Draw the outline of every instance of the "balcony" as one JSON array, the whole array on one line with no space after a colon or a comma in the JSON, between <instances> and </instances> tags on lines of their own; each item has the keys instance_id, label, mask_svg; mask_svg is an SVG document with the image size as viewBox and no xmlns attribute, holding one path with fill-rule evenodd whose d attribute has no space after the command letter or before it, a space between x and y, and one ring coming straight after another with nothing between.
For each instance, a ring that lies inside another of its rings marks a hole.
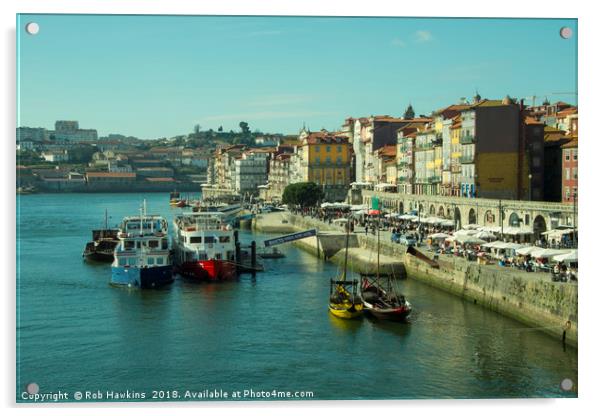
<instances>
[{"instance_id":1,"label":"balcony","mask_svg":"<svg viewBox=\"0 0 602 416\"><path fill-rule=\"evenodd\" d=\"M397 164L397 165L399 168L403 168L409 166L409 162L402 160L400 160Z\"/></svg>"},{"instance_id":2,"label":"balcony","mask_svg":"<svg viewBox=\"0 0 602 416\"><path fill-rule=\"evenodd\" d=\"M460 163L465 164L469 164L474 163L474 154L470 155L462 155L460 158Z\"/></svg>"},{"instance_id":3,"label":"balcony","mask_svg":"<svg viewBox=\"0 0 602 416\"><path fill-rule=\"evenodd\" d=\"M436 183L441 182L441 176L430 176L432 177L428 177L427 180L428 183Z\"/></svg>"},{"instance_id":4,"label":"balcony","mask_svg":"<svg viewBox=\"0 0 602 416\"><path fill-rule=\"evenodd\" d=\"M465 135L467 136L462 136L460 139L460 143L463 144L473 144L475 143L475 139L473 135Z\"/></svg>"}]
</instances>

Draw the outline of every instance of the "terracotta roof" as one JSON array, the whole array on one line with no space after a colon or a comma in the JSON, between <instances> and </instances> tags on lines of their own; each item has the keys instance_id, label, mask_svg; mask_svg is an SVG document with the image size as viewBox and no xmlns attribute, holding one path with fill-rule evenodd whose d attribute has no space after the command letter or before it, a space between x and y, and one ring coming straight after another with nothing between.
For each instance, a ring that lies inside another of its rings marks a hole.
<instances>
[{"instance_id":1,"label":"terracotta roof","mask_svg":"<svg viewBox=\"0 0 602 416\"><path fill-rule=\"evenodd\" d=\"M567 116L573 114L577 114L578 112L578 108L576 107L571 107L557 112L556 115L558 117L562 117Z\"/></svg>"},{"instance_id":2,"label":"terracotta roof","mask_svg":"<svg viewBox=\"0 0 602 416\"><path fill-rule=\"evenodd\" d=\"M136 173L130 172L87 172L86 175L89 179L90 177L95 178L109 177L118 178L134 178L136 177Z\"/></svg>"},{"instance_id":3,"label":"terracotta roof","mask_svg":"<svg viewBox=\"0 0 602 416\"><path fill-rule=\"evenodd\" d=\"M469 108L484 107L499 107L507 105L503 103L503 100L491 100L485 99L477 103L470 105Z\"/></svg>"},{"instance_id":4,"label":"terracotta roof","mask_svg":"<svg viewBox=\"0 0 602 416\"><path fill-rule=\"evenodd\" d=\"M175 181L174 178L166 177L157 177L153 178L146 178L146 181L153 182L173 182Z\"/></svg>"},{"instance_id":5,"label":"terracotta roof","mask_svg":"<svg viewBox=\"0 0 602 416\"><path fill-rule=\"evenodd\" d=\"M561 146L563 148L574 148L578 147L578 137L576 136L569 136L571 140Z\"/></svg>"},{"instance_id":6,"label":"terracotta roof","mask_svg":"<svg viewBox=\"0 0 602 416\"><path fill-rule=\"evenodd\" d=\"M374 121L383 122L392 122L390 123L397 122L402 122L409 121L402 118L397 118L386 115L382 116L375 116L373 117Z\"/></svg>"},{"instance_id":7,"label":"terracotta roof","mask_svg":"<svg viewBox=\"0 0 602 416\"><path fill-rule=\"evenodd\" d=\"M396 145L386 145L381 148L377 150L379 156L395 156L396 154Z\"/></svg>"},{"instance_id":8,"label":"terracotta roof","mask_svg":"<svg viewBox=\"0 0 602 416\"><path fill-rule=\"evenodd\" d=\"M319 132L314 132L309 134L305 139L308 144L335 143L348 143L348 137L343 135L330 133L330 132L321 131Z\"/></svg>"},{"instance_id":9,"label":"terracotta roof","mask_svg":"<svg viewBox=\"0 0 602 416\"><path fill-rule=\"evenodd\" d=\"M170 171L174 170L172 168L164 167L141 167L143 168L138 168L135 170L142 171L158 171L156 170L165 171Z\"/></svg>"},{"instance_id":10,"label":"terracotta roof","mask_svg":"<svg viewBox=\"0 0 602 416\"><path fill-rule=\"evenodd\" d=\"M525 124L528 125L540 125L545 124L530 116L526 116L524 120Z\"/></svg>"},{"instance_id":11,"label":"terracotta roof","mask_svg":"<svg viewBox=\"0 0 602 416\"><path fill-rule=\"evenodd\" d=\"M435 111L433 114L436 115L443 114L441 113L452 111L458 111L458 112L466 109L470 107L470 104L453 104L443 108Z\"/></svg>"}]
</instances>

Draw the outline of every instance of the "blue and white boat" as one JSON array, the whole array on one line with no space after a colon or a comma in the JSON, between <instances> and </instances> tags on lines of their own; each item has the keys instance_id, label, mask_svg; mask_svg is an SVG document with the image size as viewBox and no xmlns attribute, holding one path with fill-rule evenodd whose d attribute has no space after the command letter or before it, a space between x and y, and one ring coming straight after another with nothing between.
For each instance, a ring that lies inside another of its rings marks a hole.
<instances>
[{"instance_id":1,"label":"blue and white boat","mask_svg":"<svg viewBox=\"0 0 602 416\"><path fill-rule=\"evenodd\" d=\"M112 271L111 284L131 287L150 288L162 286L173 282L173 269L170 251L171 247L168 235L168 223L164 217L156 215L146 215L146 201L139 216L125 217L119 228L118 238L119 242L114 252L114 260L112 264Z\"/></svg>"}]
</instances>

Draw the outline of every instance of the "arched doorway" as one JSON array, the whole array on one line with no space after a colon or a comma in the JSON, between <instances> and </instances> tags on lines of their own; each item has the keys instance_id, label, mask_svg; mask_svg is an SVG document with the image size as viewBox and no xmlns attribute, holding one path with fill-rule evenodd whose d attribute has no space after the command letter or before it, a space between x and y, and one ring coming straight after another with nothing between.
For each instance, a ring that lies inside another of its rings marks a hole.
<instances>
[{"instance_id":1,"label":"arched doorway","mask_svg":"<svg viewBox=\"0 0 602 416\"><path fill-rule=\"evenodd\" d=\"M546 223L544 217L540 215L537 215L534 220L533 223L533 228L534 236L537 240L540 237L541 233L545 232L547 229Z\"/></svg>"},{"instance_id":2,"label":"arched doorway","mask_svg":"<svg viewBox=\"0 0 602 416\"><path fill-rule=\"evenodd\" d=\"M476 224L477 222L476 214L475 210L471 208L469 212L468 221L469 224Z\"/></svg>"},{"instance_id":3,"label":"arched doorway","mask_svg":"<svg viewBox=\"0 0 602 416\"><path fill-rule=\"evenodd\" d=\"M404 213L404 206L403 202L400 201L399 203L399 207L398 212L402 214Z\"/></svg>"},{"instance_id":4,"label":"arched doorway","mask_svg":"<svg viewBox=\"0 0 602 416\"><path fill-rule=\"evenodd\" d=\"M437 216L441 218L445 217L445 210L443 206L440 206L438 211Z\"/></svg>"},{"instance_id":5,"label":"arched doorway","mask_svg":"<svg viewBox=\"0 0 602 416\"><path fill-rule=\"evenodd\" d=\"M431 205L429 211L429 215L431 216L435 216L436 210L435 206L433 205Z\"/></svg>"},{"instance_id":6,"label":"arched doorway","mask_svg":"<svg viewBox=\"0 0 602 416\"><path fill-rule=\"evenodd\" d=\"M423 215L425 214L424 209L424 208L423 204L419 204L418 208L418 212L419 214Z\"/></svg>"},{"instance_id":7,"label":"arched doorway","mask_svg":"<svg viewBox=\"0 0 602 416\"><path fill-rule=\"evenodd\" d=\"M512 227L519 227L520 223L520 220L519 215L513 212L510 216L509 219L509 225Z\"/></svg>"},{"instance_id":8,"label":"arched doorway","mask_svg":"<svg viewBox=\"0 0 602 416\"><path fill-rule=\"evenodd\" d=\"M446 213L446 218L451 219L452 219L451 210L448 206Z\"/></svg>"},{"instance_id":9,"label":"arched doorway","mask_svg":"<svg viewBox=\"0 0 602 416\"><path fill-rule=\"evenodd\" d=\"M484 221L485 225L489 225L490 226L495 225L495 215L491 210L487 210L484 215Z\"/></svg>"},{"instance_id":10,"label":"arched doorway","mask_svg":"<svg viewBox=\"0 0 602 416\"><path fill-rule=\"evenodd\" d=\"M458 207L457 206L454 210L454 223L455 229L459 230L462 226L461 219L461 215L460 211Z\"/></svg>"}]
</instances>

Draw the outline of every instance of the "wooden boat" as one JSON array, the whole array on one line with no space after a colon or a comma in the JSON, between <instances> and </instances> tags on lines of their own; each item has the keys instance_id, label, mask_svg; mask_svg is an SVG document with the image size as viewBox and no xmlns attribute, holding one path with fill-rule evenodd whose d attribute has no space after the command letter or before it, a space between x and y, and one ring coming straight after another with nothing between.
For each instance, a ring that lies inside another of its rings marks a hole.
<instances>
[{"instance_id":1,"label":"wooden boat","mask_svg":"<svg viewBox=\"0 0 602 416\"><path fill-rule=\"evenodd\" d=\"M170 205L173 206L177 206L177 205L180 201L180 193L174 190L173 192L170 192Z\"/></svg>"},{"instance_id":2,"label":"wooden boat","mask_svg":"<svg viewBox=\"0 0 602 416\"><path fill-rule=\"evenodd\" d=\"M379 319L401 321L405 320L410 314L412 310L411 305L403 295L398 293L389 274L385 280L380 275L380 222L377 226L377 255L376 276L372 276L363 274L361 280L360 297L362 301L364 310L373 317Z\"/></svg>"},{"instance_id":3,"label":"wooden boat","mask_svg":"<svg viewBox=\"0 0 602 416\"><path fill-rule=\"evenodd\" d=\"M352 319L361 317L363 306L361 299L356 294L357 292L358 280L331 280L331 285L329 307L330 313L339 318L346 319Z\"/></svg>"},{"instance_id":4,"label":"wooden boat","mask_svg":"<svg viewBox=\"0 0 602 416\"><path fill-rule=\"evenodd\" d=\"M344 319L352 319L361 317L363 306L362 300L358 295L358 280L350 281L346 279L347 271L347 265L349 238L349 227L346 228L346 242L344 262L342 274L340 280L330 280L329 312L336 317Z\"/></svg>"},{"instance_id":5,"label":"wooden boat","mask_svg":"<svg viewBox=\"0 0 602 416\"><path fill-rule=\"evenodd\" d=\"M363 275L362 278L362 285L360 291L360 295L363 302L364 310L377 319L400 321L406 320L412 310L411 305L402 294L398 294L393 287L390 277L386 280L388 284L384 285L381 279Z\"/></svg>"},{"instance_id":6,"label":"wooden boat","mask_svg":"<svg viewBox=\"0 0 602 416\"><path fill-rule=\"evenodd\" d=\"M118 235L119 229L112 229L108 228L108 215L105 209L105 225L103 229L93 230L92 233L92 240L86 244L84 251L82 255L85 259L100 262L112 262L114 257L114 250L119 242Z\"/></svg>"}]
</instances>

